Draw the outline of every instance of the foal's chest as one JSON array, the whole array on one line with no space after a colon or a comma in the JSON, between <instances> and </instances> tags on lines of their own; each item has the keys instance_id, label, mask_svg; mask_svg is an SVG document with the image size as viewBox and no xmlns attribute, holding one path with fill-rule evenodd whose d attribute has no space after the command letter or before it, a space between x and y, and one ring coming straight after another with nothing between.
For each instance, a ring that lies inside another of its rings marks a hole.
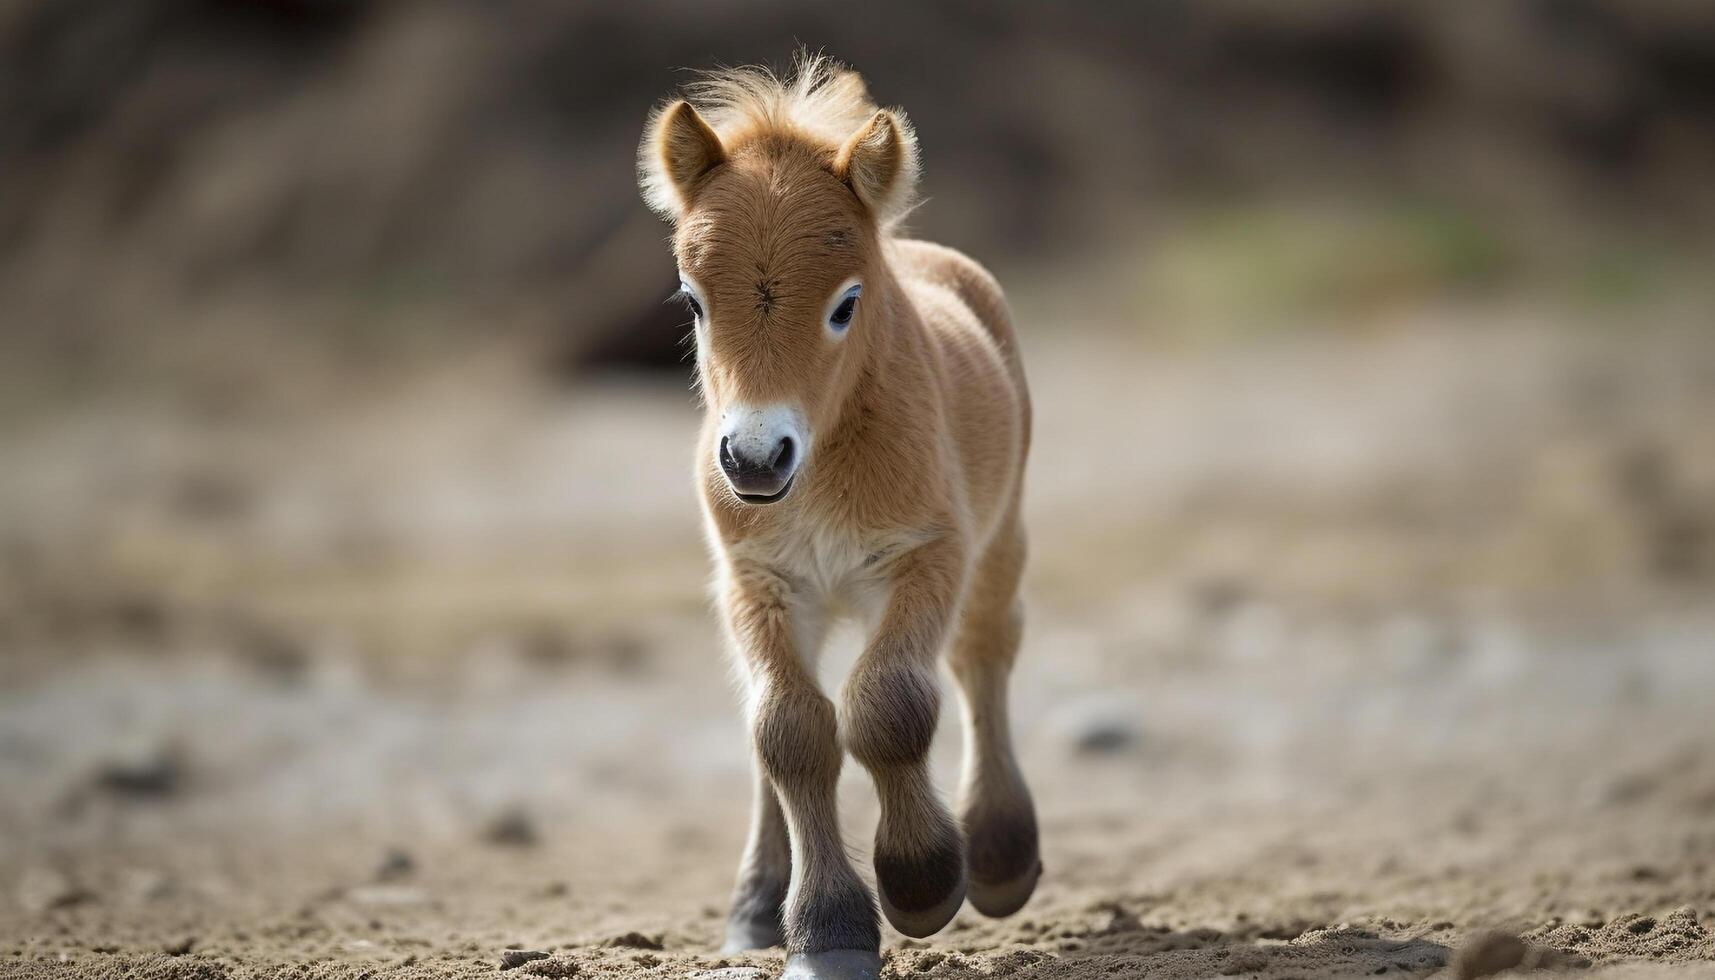
<instances>
[{"instance_id":1,"label":"foal's chest","mask_svg":"<svg viewBox=\"0 0 1715 980\"><path fill-rule=\"evenodd\" d=\"M863 619L879 613L890 592L893 568L897 559L926 541L924 533L908 530L894 530L865 532L826 528L787 528L754 543L754 556L779 570L810 598L818 599L833 612L846 612Z\"/></svg>"}]
</instances>

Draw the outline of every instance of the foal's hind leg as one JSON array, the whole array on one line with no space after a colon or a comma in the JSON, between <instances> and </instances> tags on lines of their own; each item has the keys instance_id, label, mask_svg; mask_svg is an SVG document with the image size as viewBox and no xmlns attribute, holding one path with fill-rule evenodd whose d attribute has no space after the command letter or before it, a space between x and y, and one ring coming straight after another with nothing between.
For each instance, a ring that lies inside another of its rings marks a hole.
<instances>
[{"instance_id":1,"label":"foal's hind leg","mask_svg":"<svg viewBox=\"0 0 1715 980\"><path fill-rule=\"evenodd\" d=\"M1026 550L1022 530L1015 515L992 543L975 570L949 660L963 697L966 747L958 811L968 846L968 898L982 914L998 917L1016 912L1031 896L1041 872L1035 809L1012 750L1007 711L1007 685L1022 636L1022 608L1017 595Z\"/></svg>"},{"instance_id":2,"label":"foal's hind leg","mask_svg":"<svg viewBox=\"0 0 1715 980\"><path fill-rule=\"evenodd\" d=\"M791 875L791 858L787 827L778 797L758 762L755 768L755 799L749 836L740 866L723 948L723 952L737 952L779 946L785 941L783 910Z\"/></svg>"}]
</instances>

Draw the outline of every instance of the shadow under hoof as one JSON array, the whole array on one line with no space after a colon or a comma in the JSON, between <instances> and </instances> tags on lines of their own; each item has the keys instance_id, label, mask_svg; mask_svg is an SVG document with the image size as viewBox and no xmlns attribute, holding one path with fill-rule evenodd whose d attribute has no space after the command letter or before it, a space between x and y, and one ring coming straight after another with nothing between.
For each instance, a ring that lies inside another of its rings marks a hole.
<instances>
[{"instance_id":1,"label":"shadow under hoof","mask_svg":"<svg viewBox=\"0 0 1715 980\"><path fill-rule=\"evenodd\" d=\"M792 954L788 956L781 980L875 980L879 975L882 962L878 952L867 950L826 950L821 952Z\"/></svg>"},{"instance_id":2,"label":"shadow under hoof","mask_svg":"<svg viewBox=\"0 0 1715 980\"><path fill-rule=\"evenodd\" d=\"M734 953L771 948L784 945L784 936L778 922L750 920L733 920L728 923L722 949L722 953Z\"/></svg>"},{"instance_id":3,"label":"shadow under hoof","mask_svg":"<svg viewBox=\"0 0 1715 980\"><path fill-rule=\"evenodd\" d=\"M1024 906L1033 893L1042 873L1042 864L1038 861L1029 872L1008 882L994 884L981 882L973 877L968 886L968 897L973 907L983 915L993 918L999 918L1011 915Z\"/></svg>"}]
</instances>

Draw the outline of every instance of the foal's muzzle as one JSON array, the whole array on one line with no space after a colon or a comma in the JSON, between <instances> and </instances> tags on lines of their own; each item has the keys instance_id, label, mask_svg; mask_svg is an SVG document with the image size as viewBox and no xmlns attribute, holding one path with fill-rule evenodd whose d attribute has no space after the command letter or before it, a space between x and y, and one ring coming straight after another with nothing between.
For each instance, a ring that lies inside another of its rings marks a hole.
<instances>
[{"instance_id":1,"label":"foal's muzzle","mask_svg":"<svg viewBox=\"0 0 1715 980\"><path fill-rule=\"evenodd\" d=\"M787 402L748 404L740 402L728 405L722 410L717 431L716 455L718 464L731 489L740 500L749 504L765 504L781 500L790 491L794 478L809 452L807 430L801 409Z\"/></svg>"},{"instance_id":2,"label":"foal's muzzle","mask_svg":"<svg viewBox=\"0 0 1715 980\"><path fill-rule=\"evenodd\" d=\"M721 436L718 455L721 468L733 490L742 501L753 504L771 503L782 499L789 491L799 463L797 443L789 436L781 437L759 455L750 455L744 446L736 446L728 436Z\"/></svg>"}]
</instances>

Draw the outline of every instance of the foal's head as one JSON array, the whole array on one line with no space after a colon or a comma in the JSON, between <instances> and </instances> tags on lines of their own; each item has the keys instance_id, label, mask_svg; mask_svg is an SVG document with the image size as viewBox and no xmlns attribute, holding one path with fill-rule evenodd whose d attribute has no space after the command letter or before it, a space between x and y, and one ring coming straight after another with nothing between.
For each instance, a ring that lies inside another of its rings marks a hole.
<instances>
[{"instance_id":1,"label":"foal's head","mask_svg":"<svg viewBox=\"0 0 1715 980\"><path fill-rule=\"evenodd\" d=\"M708 409L716 427L712 459L739 500L756 505L784 499L812 451L816 434L831 425L857 377L860 356L884 322L878 278L883 237L909 207L917 170L916 139L902 114L874 108L858 75L815 59L803 63L788 82L755 68L722 73L693 88L691 101L672 102L651 117L640 151L641 184L648 203L674 223L681 295L695 318L698 370Z\"/></svg>"}]
</instances>

